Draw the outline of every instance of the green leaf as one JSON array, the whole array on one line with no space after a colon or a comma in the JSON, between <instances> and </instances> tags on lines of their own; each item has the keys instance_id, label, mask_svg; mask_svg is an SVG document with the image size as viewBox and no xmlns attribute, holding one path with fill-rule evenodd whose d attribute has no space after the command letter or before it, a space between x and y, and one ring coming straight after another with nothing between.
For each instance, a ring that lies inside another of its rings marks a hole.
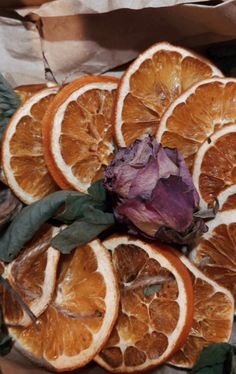
<instances>
[{"instance_id":1,"label":"green leaf","mask_svg":"<svg viewBox=\"0 0 236 374\"><path fill-rule=\"evenodd\" d=\"M69 226L52 239L52 243L53 247L59 250L63 253L67 254L77 247L81 245L85 244L94 239L102 232L109 228L112 224L95 224L80 220L82 221L76 221Z\"/></svg>"},{"instance_id":2,"label":"green leaf","mask_svg":"<svg viewBox=\"0 0 236 374\"><path fill-rule=\"evenodd\" d=\"M94 200L99 201L105 201L106 199L106 191L103 184L103 179L102 179L95 182L89 187L88 192L94 199Z\"/></svg>"},{"instance_id":3,"label":"green leaf","mask_svg":"<svg viewBox=\"0 0 236 374\"><path fill-rule=\"evenodd\" d=\"M91 206L90 207L89 206L84 214L84 219L85 221L95 225L102 225L100 224L107 225L112 225L115 223L115 219L113 213L104 212Z\"/></svg>"},{"instance_id":4,"label":"green leaf","mask_svg":"<svg viewBox=\"0 0 236 374\"><path fill-rule=\"evenodd\" d=\"M82 194L78 193L73 195L69 195L65 203L65 207L63 211L56 217L59 220L64 222L64 223L68 224L76 220L79 220L85 216L87 211L89 210L91 206L95 208L103 211L106 207L106 192L103 186L102 180L94 183L91 186L88 190L88 194Z\"/></svg>"},{"instance_id":5,"label":"green leaf","mask_svg":"<svg viewBox=\"0 0 236 374\"><path fill-rule=\"evenodd\" d=\"M2 312L0 309L0 356L3 356L8 354L12 348L13 342L11 338L8 333L7 329L4 323L3 318Z\"/></svg>"},{"instance_id":6,"label":"green leaf","mask_svg":"<svg viewBox=\"0 0 236 374\"><path fill-rule=\"evenodd\" d=\"M20 100L12 88L2 75L0 73L0 140L1 140L4 129L8 122L10 118L14 113L20 104Z\"/></svg>"},{"instance_id":7,"label":"green leaf","mask_svg":"<svg viewBox=\"0 0 236 374\"><path fill-rule=\"evenodd\" d=\"M67 224L71 223L71 222L82 217L86 208L86 207L91 201L92 200L90 196L81 194L78 193L78 196L71 194L68 196L65 202L65 206L63 211L55 217L57 219Z\"/></svg>"},{"instance_id":8,"label":"green leaf","mask_svg":"<svg viewBox=\"0 0 236 374\"><path fill-rule=\"evenodd\" d=\"M219 343L215 344L212 344L202 351L198 360L191 372L191 374L232 374L235 372L233 368L233 358L236 353L236 348L231 345L227 343Z\"/></svg>"},{"instance_id":9,"label":"green leaf","mask_svg":"<svg viewBox=\"0 0 236 374\"><path fill-rule=\"evenodd\" d=\"M86 214L87 210L89 210L91 206L92 207L93 207L100 210L104 210L105 208L105 204L100 202L95 201L91 196L87 195L79 196L69 195L65 203L65 207L62 213L58 214L55 218L67 224L69 224L76 220L82 219Z\"/></svg>"},{"instance_id":10,"label":"green leaf","mask_svg":"<svg viewBox=\"0 0 236 374\"><path fill-rule=\"evenodd\" d=\"M15 218L11 223L7 229L0 237L0 259L5 262L9 262L15 258L26 243L31 239L41 226L44 223L53 216L60 207L64 204L67 197L75 192L69 191L58 191L53 193L33 204L22 209L22 210Z\"/></svg>"}]
</instances>

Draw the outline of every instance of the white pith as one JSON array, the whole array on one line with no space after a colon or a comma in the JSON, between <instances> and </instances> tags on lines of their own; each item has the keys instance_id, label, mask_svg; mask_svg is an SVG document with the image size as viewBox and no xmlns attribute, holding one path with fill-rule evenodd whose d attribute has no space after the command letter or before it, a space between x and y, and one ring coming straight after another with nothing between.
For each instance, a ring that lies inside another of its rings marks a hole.
<instances>
[{"instance_id":1,"label":"white pith","mask_svg":"<svg viewBox=\"0 0 236 374\"><path fill-rule=\"evenodd\" d=\"M143 242L137 239L131 239L125 236L117 238L112 238L104 241L103 243L105 247L109 250L113 251L119 244L130 245L135 245L142 249L146 251L150 258L157 260L161 266L169 270L174 276L178 285L178 292L179 290L178 298L174 301L180 305L179 312L179 319L175 329L171 334L165 334L168 338L169 342L168 346L165 352L157 359L149 359L148 356L146 360L143 364L132 367L129 367L123 364L116 368L111 367L102 359L100 355L95 357L95 361L103 367L108 370L115 373L126 373L140 371L144 370L153 365L158 365L159 362L163 362L164 360L171 352L182 332L186 322L188 313L187 302L187 292L184 284L182 278L178 272L173 266L168 259L158 252L156 254L149 244ZM127 343L123 340L122 342L122 337L120 335L120 342L115 345L121 349L123 355L126 347L127 349ZM149 326L149 333L156 331Z\"/></svg>"},{"instance_id":2,"label":"white pith","mask_svg":"<svg viewBox=\"0 0 236 374\"><path fill-rule=\"evenodd\" d=\"M209 149L215 145L218 139L226 134L232 133L236 133L236 124L232 124L224 127L214 133L210 136L211 141L209 144L207 139L201 146L200 146L196 155L193 167L193 174L192 172L193 180L194 184L199 194L200 198L200 208L205 209L207 208L208 204L204 199L201 193L199 186L199 179L201 172L201 166L204 159L204 155ZM236 193L236 185L233 185L221 192L221 194L219 197L219 202L221 208L222 206L222 201L224 202L226 198L227 197L235 191Z\"/></svg>"},{"instance_id":3,"label":"white pith","mask_svg":"<svg viewBox=\"0 0 236 374\"><path fill-rule=\"evenodd\" d=\"M111 82L97 82L93 83L89 83L73 92L60 106L57 111L53 120L51 135L51 151L55 162L58 168L65 177L68 182L77 190L84 192L86 192L90 185L90 183L83 183L73 174L72 167L65 163L61 153L60 139L61 133L61 127L64 116L65 111L69 103L78 99L78 97L91 90L96 89L111 91L117 88L117 83Z\"/></svg>"},{"instance_id":4,"label":"white pith","mask_svg":"<svg viewBox=\"0 0 236 374\"><path fill-rule=\"evenodd\" d=\"M109 255L106 249L104 248L99 240L94 240L88 244L95 254L98 266L96 271L101 273L106 283L106 295L104 299L106 307L102 324L98 332L91 331L93 338L92 342L89 348L83 350L78 354L73 356L69 356L62 354L57 359L53 360L47 358L46 352L45 351L42 357L36 357L31 351L31 346L21 345L21 340L15 335L10 328L10 332L16 341L16 348L20 350L36 362L47 364L58 371L71 370L71 368L78 368L87 364L100 349L107 339L115 321L117 313L117 305L119 298L117 283ZM59 302L59 297L54 300ZM59 303L57 308L60 308Z\"/></svg>"},{"instance_id":5,"label":"white pith","mask_svg":"<svg viewBox=\"0 0 236 374\"><path fill-rule=\"evenodd\" d=\"M183 48L174 46L170 44L165 42L161 42L148 49L144 53L140 54L138 58L133 62L127 70L123 78L119 87L119 93L118 91L119 99L117 102L116 111L115 121L116 135L119 142L119 146L126 146L126 144L121 130L123 122L122 119L122 115L123 103L126 96L130 91L130 77L138 70L140 66L144 61L153 57L153 55L159 51L171 51L180 53L182 56L182 60L187 57L192 57L198 59L198 58L204 62L206 62L208 66L212 68L212 74L218 76L222 76L222 72L203 58L198 57L197 55Z\"/></svg>"},{"instance_id":6,"label":"white pith","mask_svg":"<svg viewBox=\"0 0 236 374\"><path fill-rule=\"evenodd\" d=\"M40 285L42 290L40 298L34 299L28 306L34 315L38 317L42 314L47 307L51 300L54 291L56 279L57 268L57 264L61 253L50 245L47 250L47 260L46 267L44 271L44 280L42 285ZM22 326L26 327L30 325L32 321L27 313L22 309L23 314L21 319L17 323L18 326ZM12 268L16 260L14 260L6 266L4 270L3 277L9 279L10 283L12 278ZM53 226L51 235L52 239L61 230ZM28 256L32 255L33 250L37 252L39 248L36 244L34 248L28 255ZM8 319L6 315L5 322L11 325L12 321ZM27 257L25 257L25 261L27 261ZM13 283L14 285L14 278Z\"/></svg>"},{"instance_id":7,"label":"white pith","mask_svg":"<svg viewBox=\"0 0 236 374\"><path fill-rule=\"evenodd\" d=\"M222 83L220 84L225 85L228 83L235 83L236 85L236 79L234 78L212 78L204 80L198 82L192 86L178 97L168 108L163 115L160 122L159 128L156 135L157 142L161 142L162 137L165 131L169 130L166 126L168 120L172 115L176 107L180 104L186 102L187 99L193 94L194 94L197 88L206 84L213 83ZM226 119L222 119L221 123L222 127L225 123L227 123ZM213 123L213 126L217 124L218 123Z\"/></svg>"},{"instance_id":8,"label":"white pith","mask_svg":"<svg viewBox=\"0 0 236 374\"><path fill-rule=\"evenodd\" d=\"M220 209L221 209L227 200L229 196L236 194L236 185L234 184L227 188L219 194L217 198L218 200Z\"/></svg>"},{"instance_id":9,"label":"white pith","mask_svg":"<svg viewBox=\"0 0 236 374\"><path fill-rule=\"evenodd\" d=\"M48 88L41 91L35 94L22 105L16 112L13 116L8 126L5 134L5 138L2 147L3 147L2 158L4 172L6 176L8 183L17 196L24 202L27 204L30 204L38 200L37 196L35 197L21 188L16 179L10 163L11 162L10 141L16 130L18 124L22 117L27 116L33 117L30 113L32 106L45 97L58 92L58 87L51 87L53 88ZM30 176L30 169L29 174Z\"/></svg>"}]
</instances>

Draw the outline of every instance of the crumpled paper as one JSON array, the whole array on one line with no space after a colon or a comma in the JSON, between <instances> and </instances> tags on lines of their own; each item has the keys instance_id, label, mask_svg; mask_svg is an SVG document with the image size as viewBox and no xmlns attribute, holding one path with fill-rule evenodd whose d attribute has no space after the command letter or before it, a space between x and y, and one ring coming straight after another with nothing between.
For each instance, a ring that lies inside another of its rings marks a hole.
<instances>
[{"instance_id":1,"label":"crumpled paper","mask_svg":"<svg viewBox=\"0 0 236 374\"><path fill-rule=\"evenodd\" d=\"M5 18L0 18L0 42L1 49L6 51L5 58L0 59L0 71L11 76L15 84L25 84L36 81L41 82L52 78L60 84L73 79L81 74L100 74L127 62L136 57L139 52L156 42L165 40L178 44L203 50L209 44L236 39L236 0L225 1L213 6L206 1L203 5L174 0L153 1L99 0L81 1L75 0L57 0L32 8L21 8L16 10L22 21ZM138 10L128 9L129 7L138 8ZM122 9L125 5L127 9ZM145 9L140 9L141 5Z\"/></svg>"},{"instance_id":2,"label":"crumpled paper","mask_svg":"<svg viewBox=\"0 0 236 374\"><path fill-rule=\"evenodd\" d=\"M21 84L27 84L41 82L45 82L45 64L44 64L40 37L35 24L31 22L23 22L18 19L9 18L0 16L0 49L1 53L0 64L0 70L13 86Z\"/></svg>"},{"instance_id":3,"label":"crumpled paper","mask_svg":"<svg viewBox=\"0 0 236 374\"><path fill-rule=\"evenodd\" d=\"M25 9L17 9L17 12L21 15L25 16L30 14L31 12L40 16L44 17L67 16L81 14L98 14L110 12L116 10L123 9L142 10L146 8L158 8L163 7L174 6L179 4L200 2L197 0L134 0L136 1L130 0L58 0L46 3L37 9L34 9L34 7L30 7ZM33 0L31 5L34 5Z\"/></svg>"}]
</instances>

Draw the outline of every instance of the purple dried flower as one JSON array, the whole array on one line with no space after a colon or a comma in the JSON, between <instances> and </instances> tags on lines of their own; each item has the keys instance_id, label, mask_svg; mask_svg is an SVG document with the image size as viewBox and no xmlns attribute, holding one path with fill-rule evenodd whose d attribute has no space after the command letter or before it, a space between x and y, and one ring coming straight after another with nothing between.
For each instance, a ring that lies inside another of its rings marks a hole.
<instances>
[{"instance_id":1,"label":"purple dried flower","mask_svg":"<svg viewBox=\"0 0 236 374\"><path fill-rule=\"evenodd\" d=\"M195 237L207 231L207 227L202 219L194 216L199 204L199 196L195 188L190 174L182 156L177 149L163 148L156 140L146 136L143 140L136 140L133 144L126 148L121 148L117 153L114 159L105 171L104 186L115 195L115 201L114 212L117 220L128 224L130 232L134 234L138 233L150 238L156 238L168 242L187 244Z\"/></svg>"}]
</instances>

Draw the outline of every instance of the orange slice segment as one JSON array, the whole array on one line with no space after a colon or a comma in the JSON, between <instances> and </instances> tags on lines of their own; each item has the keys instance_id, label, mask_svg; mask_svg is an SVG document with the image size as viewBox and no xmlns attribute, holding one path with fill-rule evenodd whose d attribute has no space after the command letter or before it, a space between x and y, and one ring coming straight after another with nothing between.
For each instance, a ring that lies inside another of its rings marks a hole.
<instances>
[{"instance_id":1,"label":"orange slice segment","mask_svg":"<svg viewBox=\"0 0 236 374\"><path fill-rule=\"evenodd\" d=\"M42 141L42 118L49 104L58 91L58 86L40 91L34 95L21 106L16 112L9 123L4 134L2 146L2 161L4 173L8 184L15 194L26 204L30 204L38 200L44 196L58 189L54 181L49 173L44 160Z\"/></svg>"},{"instance_id":2,"label":"orange slice segment","mask_svg":"<svg viewBox=\"0 0 236 374\"><path fill-rule=\"evenodd\" d=\"M55 180L61 188L73 188L82 192L86 192L92 182L102 178L103 167L108 165L112 158L114 150L111 120L115 93L118 81L115 77L100 77L90 76L78 79L62 89L50 106L45 116L43 128L45 155L46 162L51 173Z\"/></svg>"},{"instance_id":3,"label":"orange slice segment","mask_svg":"<svg viewBox=\"0 0 236 374\"><path fill-rule=\"evenodd\" d=\"M193 180L200 196L200 207L206 207L212 205L218 196L230 187L236 185L236 124L224 127L212 134L208 140L203 143L197 152L193 167Z\"/></svg>"},{"instance_id":4,"label":"orange slice segment","mask_svg":"<svg viewBox=\"0 0 236 374\"><path fill-rule=\"evenodd\" d=\"M208 223L208 232L204 234L200 242L191 254L193 262L204 272L204 274L218 283L223 287L227 288L233 295L236 301L236 225L236 209L232 210L227 210L217 213L216 217Z\"/></svg>"},{"instance_id":5,"label":"orange slice segment","mask_svg":"<svg viewBox=\"0 0 236 374\"><path fill-rule=\"evenodd\" d=\"M169 105L182 93L195 83L214 76L222 76L222 74L217 68L204 58L183 48L174 46L168 43L162 42L152 46L142 53L129 67L122 78L118 90L115 112L115 132L118 145L122 146L126 146L130 144L138 138L142 138L147 134L154 135L158 129L161 117Z\"/></svg>"},{"instance_id":6,"label":"orange slice segment","mask_svg":"<svg viewBox=\"0 0 236 374\"><path fill-rule=\"evenodd\" d=\"M157 140L164 146L172 148L178 148L182 153L190 169L192 168L195 155L201 145L207 138L211 136L215 130L219 129L223 126L231 124L236 121L236 107L234 103L236 99L236 79L232 78L213 78L198 83L193 86L173 102L162 117L159 128L156 135Z\"/></svg>"},{"instance_id":7,"label":"orange slice segment","mask_svg":"<svg viewBox=\"0 0 236 374\"><path fill-rule=\"evenodd\" d=\"M232 332L234 312L234 300L232 294L226 289L222 287L204 274L183 255L179 257L183 263L188 269L192 278L194 294L194 311L192 328L184 344L171 358L168 362L169 363L178 367L187 368L193 367L203 349L210 344L217 343L228 342Z\"/></svg>"},{"instance_id":8,"label":"orange slice segment","mask_svg":"<svg viewBox=\"0 0 236 374\"><path fill-rule=\"evenodd\" d=\"M49 83L41 83L37 84L23 85L19 86L14 89L17 94L20 98L21 102L23 103L32 96L39 91L40 91L48 87L54 87L57 85L52 82L47 82Z\"/></svg>"},{"instance_id":9,"label":"orange slice segment","mask_svg":"<svg viewBox=\"0 0 236 374\"><path fill-rule=\"evenodd\" d=\"M111 251L113 264L118 274L121 296L120 309L118 319L109 340L96 358L96 362L109 371L122 373L144 371L163 363L183 344L191 328L193 313L193 292L191 279L188 271L178 258L167 248L162 248L156 245L144 242L138 239L125 236L115 236L102 243Z\"/></svg>"},{"instance_id":10,"label":"orange slice segment","mask_svg":"<svg viewBox=\"0 0 236 374\"><path fill-rule=\"evenodd\" d=\"M8 280L10 284L33 313L37 317L42 314L47 307L52 298L56 283L56 275L58 262L60 254L57 250L50 246L51 239L58 233L59 229L55 227L49 227L45 225L43 229L28 243L16 259L4 267L3 277ZM8 290L4 287L3 292L3 313L5 323L9 325L17 325L26 326L30 325L32 321L29 316L21 307Z\"/></svg>"},{"instance_id":11,"label":"orange slice segment","mask_svg":"<svg viewBox=\"0 0 236 374\"><path fill-rule=\"evenodd\" d=\"M96 240L75 250L72 255L66 255L62 258L56 294L53 300L45 312L40 316L36 325L32 325L27 328L9 328L10 333L14 339L18 349L35 361L57 371L71 370L85 365L97 354L109 336L117 317L119 301L119 296L116 278L108 252L97 239Z\"/></svg>"}]
</instances>

